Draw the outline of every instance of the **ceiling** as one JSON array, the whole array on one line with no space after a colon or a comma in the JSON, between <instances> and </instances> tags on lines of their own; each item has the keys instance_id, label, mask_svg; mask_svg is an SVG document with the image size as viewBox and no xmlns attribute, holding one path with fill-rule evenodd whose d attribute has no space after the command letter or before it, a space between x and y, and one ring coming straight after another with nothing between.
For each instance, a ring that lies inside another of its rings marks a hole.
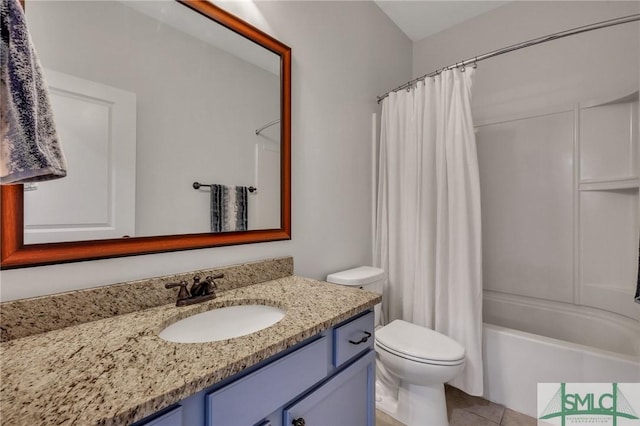
<instances>
[{"instance_id":1,"label":"ceiling","mask_svg":"<svg viewBox=\"0 0 640 426\"><path fill-rule=\"evenodd\" d=\"M374 0L384 13L414 42L480 15L508 3L508 1L460 1L456 0L440 1L429 1L425 0L419 1L393 0Z\"/></svg>"}]
</instances>

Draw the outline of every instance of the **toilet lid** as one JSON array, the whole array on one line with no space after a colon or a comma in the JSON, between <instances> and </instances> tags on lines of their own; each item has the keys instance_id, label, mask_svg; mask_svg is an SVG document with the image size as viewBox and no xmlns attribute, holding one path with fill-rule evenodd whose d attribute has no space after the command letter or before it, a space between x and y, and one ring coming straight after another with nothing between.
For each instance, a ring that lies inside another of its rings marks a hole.
<instances>
[{"instance_id":1,"label":"toilet lid","mask_svg":"<svg viewBox=\"0 0 640 426\"><path fill-rule=\"evenodd\" d=\"M447 363L464 359L465 355L465 348L452 339L444 335L433 330L400 320L396 320L376 331L376 342L381 346L399 355L410 359L419 360L441 362Z\"/></svg>"}]
</instances>

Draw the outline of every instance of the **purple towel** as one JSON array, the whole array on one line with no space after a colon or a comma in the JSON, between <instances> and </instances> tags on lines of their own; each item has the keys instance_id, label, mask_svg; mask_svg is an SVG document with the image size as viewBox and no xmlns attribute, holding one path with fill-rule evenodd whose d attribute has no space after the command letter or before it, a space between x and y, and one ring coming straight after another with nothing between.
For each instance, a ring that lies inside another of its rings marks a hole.
<instances>
[{"instance_id":1,"label":"purple towel","mask_svg":"<svg viewBox=\"0 0 640 426\"><path fill-rule=\"evenodd\" d=\"M44 81L41 68L30 39L22 9L17 0L0 0L0 164L0 184L7 184L50 180L66 176L66 161L60 148L46 85Z\"/></svg>"}]
</instances>

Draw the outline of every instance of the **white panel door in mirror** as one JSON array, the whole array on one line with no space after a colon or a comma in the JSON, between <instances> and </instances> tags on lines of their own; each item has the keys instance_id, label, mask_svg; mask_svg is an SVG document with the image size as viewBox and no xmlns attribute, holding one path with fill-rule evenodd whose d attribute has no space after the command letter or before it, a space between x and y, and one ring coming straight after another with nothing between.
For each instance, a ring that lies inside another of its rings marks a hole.
<instances>
[{"instance_id":1,"label":"white panel door in mirror","mask_svg":"<svg viewBox=\"0 0 640 426\"><path fill-rule=\"evenodd\" d=\"M25 185L25 244L94 239L115 238L133 235L135 228L135 165L136 143L136 94L51 70L44 70L49 87L58 134L68 165L68 174L65 178L47 182Z\"/></svg>"},{"instance_id":2,"label":"white panel door in mirror","mask_svg":"<svg viewBox=\"0 0 640 426\"><path fill-rule=\"evenodd\" d=\"M254 204L249 206L249 229L267 229L280 227L280 207L281 203L280 194L280 160L279 131L277 140L265 140L256 144L255 148L256 152L255 157L255 181L258 189L254 196L249 198L249 202Z\"/></svg>"}]
</instances>

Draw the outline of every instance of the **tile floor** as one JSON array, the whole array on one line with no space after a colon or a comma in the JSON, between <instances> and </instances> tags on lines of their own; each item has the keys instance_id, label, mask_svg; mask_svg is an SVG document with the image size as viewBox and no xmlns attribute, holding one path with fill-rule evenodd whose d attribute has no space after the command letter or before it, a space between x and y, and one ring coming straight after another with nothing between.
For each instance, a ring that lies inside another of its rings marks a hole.
<instances>
[{"instance_id":1,"label":"tile floor","mask_svg":"<svg viewBox=\"0 0 640 426\"><path fill-rule=\"evenodd\" d=\"M509 409L481 398L468 395L457 389L449 386L445 386L445 390L447 405L447 409L450 426L535 426L537 423L535 419L531 417ZM405 426L391 417L380 411L376 411L376 426Z\"/></svg>"}]
</instances>

